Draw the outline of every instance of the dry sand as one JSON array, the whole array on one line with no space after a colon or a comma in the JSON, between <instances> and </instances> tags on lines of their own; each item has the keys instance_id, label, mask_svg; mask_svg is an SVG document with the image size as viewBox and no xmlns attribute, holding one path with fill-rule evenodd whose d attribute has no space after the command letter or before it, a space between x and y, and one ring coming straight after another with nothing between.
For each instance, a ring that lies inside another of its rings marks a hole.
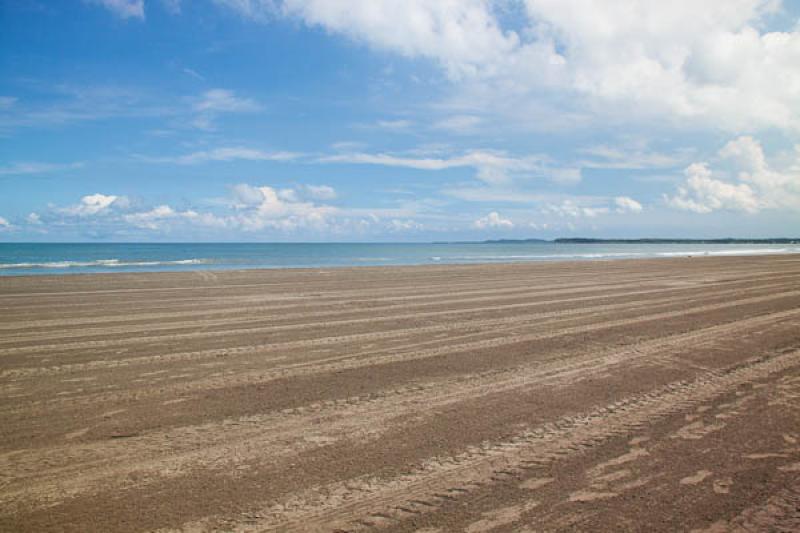
<instances>
[{"instance_id":1,"label":"dry sand","mask_svg":"<svg viewBox=\"0 0 800 533\"><path fill-rule=\"evenodd\" d=\"M7 531L275 530L282 531L550 531L799 530L800 514L800 256L775 256L508 265L135 274L0 278L0 530Z\"/></svg>"}]
</instances>

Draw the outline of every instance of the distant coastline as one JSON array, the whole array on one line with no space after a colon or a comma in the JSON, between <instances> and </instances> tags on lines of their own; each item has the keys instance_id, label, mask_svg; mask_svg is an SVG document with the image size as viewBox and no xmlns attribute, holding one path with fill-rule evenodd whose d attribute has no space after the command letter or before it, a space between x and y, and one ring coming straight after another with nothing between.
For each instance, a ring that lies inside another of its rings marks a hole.
<instances>
[{"instance_id":1,"label":"distant coastline","mask_svg":"<svg viewBox=\"0 0 800 533\"><path fill-rule=\"evenodd\" d=\"M704 239L658 238L618 239L576 238L557 238L552 240L536 239L499 239L480 241L483 243L492 244L535 243L590 244L800 244L800 238L774 238L752 239L730 238Z\"/></svg>"}]
</instances>

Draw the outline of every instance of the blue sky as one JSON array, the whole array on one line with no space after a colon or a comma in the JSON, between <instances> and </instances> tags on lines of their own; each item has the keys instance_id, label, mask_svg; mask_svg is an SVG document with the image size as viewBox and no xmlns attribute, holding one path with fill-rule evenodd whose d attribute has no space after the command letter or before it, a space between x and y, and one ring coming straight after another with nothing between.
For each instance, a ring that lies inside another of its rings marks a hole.
<instances>
[{"instance_id":1,"label":"blue sky","mask_svg":"<svg viewBox=\"0 0 800 533\"><path fill-rule=\"evenodd\" d=\"M84 1L0 0L0 241L410 241L573 236L616 237L760 237L800 235L800 2L761 0L658 1L502 0L88 0Z\"/></svg>"}]
</instances>

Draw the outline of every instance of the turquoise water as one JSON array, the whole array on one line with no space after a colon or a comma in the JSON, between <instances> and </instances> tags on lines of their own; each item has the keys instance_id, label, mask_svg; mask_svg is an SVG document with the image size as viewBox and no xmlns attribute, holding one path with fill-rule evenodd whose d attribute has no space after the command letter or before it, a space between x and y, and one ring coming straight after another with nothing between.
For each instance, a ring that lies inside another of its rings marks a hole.
<instances>
[{"instance_id":1,"label":"turquoise water","mask_svg":"<svg viewBox=\"0 0 800 533\"><path fill-rule=\"evenodd\" d=\"M27 244L0 243L0 275L55 274L106 272L171 271L217 269L360 266L515 262L569 260L607 260L612 259L709 255L713 256L800 253L800 245L751 244L593 244L539 243L453 243L442 244L406 243L311 243L249 244L217 243L189 244Z\"/></svg>"}]
</instances>

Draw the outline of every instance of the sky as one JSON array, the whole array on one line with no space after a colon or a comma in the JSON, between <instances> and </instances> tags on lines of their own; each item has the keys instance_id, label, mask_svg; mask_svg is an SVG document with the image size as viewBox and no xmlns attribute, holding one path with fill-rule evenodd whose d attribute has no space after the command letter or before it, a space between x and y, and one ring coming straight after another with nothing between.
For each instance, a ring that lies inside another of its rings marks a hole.
<instances>
[{"instance_id":1,"label":"sky","mask_svg":"<svg viewBox=\"0 0 800 533\"><path fill-rule=\"evenodd\" d=\"M425 241L573 237L800 237L800 0L605 0L0 0L0 241L81 241L142 242Z\"/></svg>"}]
</instances>

